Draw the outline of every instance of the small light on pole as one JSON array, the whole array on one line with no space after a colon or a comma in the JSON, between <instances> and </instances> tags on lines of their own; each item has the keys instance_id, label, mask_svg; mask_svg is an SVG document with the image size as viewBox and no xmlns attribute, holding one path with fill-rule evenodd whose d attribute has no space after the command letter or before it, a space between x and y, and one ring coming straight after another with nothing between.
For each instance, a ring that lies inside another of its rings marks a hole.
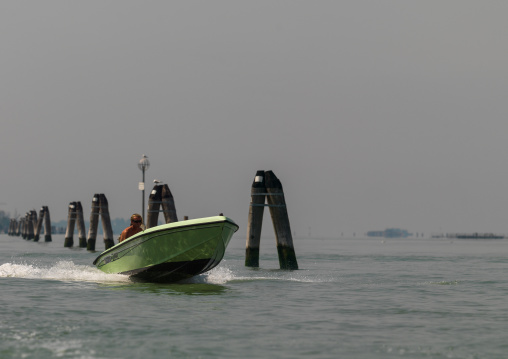
<instances>
[{"instance_id":1,"label":"small light on pole","mask_svg":"<svg viewBox=\"0 0 508 359\"><path fill-rule=\"evenodd\" d=\"M144 215L145 209L144 211L145 201L145 190L144 192L145 186L144 187L145 181L145 171L149 169L150 163L147 156L143 155L142 159L140 160L138 164L138 168L142 171L142 182L139 183L139 188L142 192L142 208L141 215L144 221L145 217Z\"/></svg>"}]
</instances>

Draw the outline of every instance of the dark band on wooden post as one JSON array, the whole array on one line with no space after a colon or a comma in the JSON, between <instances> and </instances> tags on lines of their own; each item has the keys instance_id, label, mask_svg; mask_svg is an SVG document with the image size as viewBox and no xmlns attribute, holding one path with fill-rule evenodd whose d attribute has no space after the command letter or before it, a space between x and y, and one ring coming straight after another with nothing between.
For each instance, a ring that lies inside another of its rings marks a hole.
<instances>
[{"instance_id":1,"label":"dark band on wooden post","mask_svg":"<svg viewBox=\"0 0 508 359\"><path fill-rule=\"evenodd\" d=\"M99 217L99 194L94 194L92 201L89 228L87 240L87 250L91 251L95 251L96 240L97 236Z\"/></svg>"},{"instance_id":2,"label":"dark band on wooden post","mask_svg":"<svg viewBox=\"0 0 508 359\"><path fill-rule=\"evenodd\" d=\"M79 248L85 248L87 247L86 234L85 224L84 220L83 209L80 201L76 202L76 224L78 231Z\"/></svg>"},{"instance_id":3,"label":"dark band on wooden post","mask_svg":"<svg viewBox=\"0 0 508 359\"><path fill-rule=\"evenodd\" d=\"M256 175L251 187L251 201L249 209L247 232L245 266L252 267L259 267L259 253L262 224L263 219L266 188L264 179L265 175L265 171L257 171Z\"/></svg>"},{"instance_id":4,"label":"dark band on wooden post","mask_svg":"<svg viewBox=\"0 0 508 359\"><path fill-rule=\"evenodd\" d=\"M44 218L44 208L41 208L39 212L39 218L38 216L37 223L35 228L35 232L34 241L37 242L38 242L40 238L40 234L42 229L42 226Z\"/></svg>"},{"instance_id":5,"label":"dark band on wooden post","mask_svg":"<svg viewBox=\"0 0 508 359\"><path fill-rule=\"evenodd\" d=\"M178 219L175 205L173 196L167 184L164 184L162 190L161 199L163 211L166 223L178 222Z\"/></svg>"},{"instance_id":6,"label":"dark band on wooden post","mask_svg":"<svg viewBox=\"0 0 508 359\"><path fill-rule=\"evenodd\" d=\"M149 197L148 202L147 217L146 224L146 228L150 228L154 227L158 225L158 219L160 208L162 201L162 191L163 185L155 185L152 190Z\"/></svg>"},{"instance_id":7,"label":"dark band on wooden post","mask_svg":"<svg viewBox=\"0 0 508 359\"><path fill-rule=\"evenodd\" d=\"M76 202L72 202L69 204L68 211L68 216L67 227L65 236L64 247L73 247L74 242L73 241L74 230L75 226L76 212Z\"/></svg>"},{"instance_id":8,"label":"dark band on wooden post","mask_svg":"<svg viewBox=\"0 0 508 359\"><path fill-rule=\"evenodd\" d=\"M47 206L43 206L44 212L44 228L45 238L45 242L51 242L52 240L52 231L50 215L49 209Z\"/></svg>"},{"instance_id":9,"label":"dark band on wooden post","mask_svg":"<svg viewBox=\"0 0 508 359\"><path fill-rule=\"evenodd\" d=\"M100 194L99 200L100 206L100 213L103 231L104 233L104 237L105 249L109 249L109 248L114 246L113 234L110 217L109 213L108 202L106 197L104 194Z\"/></svg>"},{"instance_id":10,"label":"dark band on wooden post","mask_svg":"<svg viewBox=\"0 0 508 359\"><path fill-rule=\"evenodd\" d=\"M289 220L282 184L272 171L265 171L265 182L268 195L267 196L267 200L275 232L279 259L280 268L285 269L294 270L298 269L298 265L294 248Z\"/></svg>"}]
</instances>

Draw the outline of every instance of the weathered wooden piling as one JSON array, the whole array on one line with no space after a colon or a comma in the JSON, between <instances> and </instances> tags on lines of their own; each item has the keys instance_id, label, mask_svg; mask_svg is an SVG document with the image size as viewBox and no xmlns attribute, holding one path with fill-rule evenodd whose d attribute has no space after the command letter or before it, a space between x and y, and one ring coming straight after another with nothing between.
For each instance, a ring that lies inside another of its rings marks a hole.
<instances>
[{"instance_id":1,"label":"weathered wooden piling","mask_svg":"<svg viewBox=\"0 0 508 359\"><path fill-rule=\"evenodd\" d=\"M76 224L78 231L79 248L86 248L87 246L86 236L85 221L84 223L83 209L80 201L76 201Z\"/></svg>"},{"instance_id":2,"label":"weathered wooden piling","mask_svg":"<svg viewBox=\"0 0 508 359\"><path fill-rule=\"evenodd\" d=\"M43 206L44 212L44 228L45 238L45 242L51 242L52 240L52 231L50 215L49 209L47 206Z\"/></svg>"},{"instance_id":3,"label":"weathered wooden piling","mask_svg":"<svg viewBox=\"0 0 508 359\"><path fill-rule=\"evenodd\" d=\"M15 225L14 223L15 219L11 218L9 222L8 234L9 236L13 236L14 230L14 225Z\"/></svg>"},{"instance_id":4,"label":"weathered wooden piling","mask_svg":"<svg viewBox=\"0 0 508 359\"><path fill-rule=\"evenodd\" d=\"M37 242L38 242L40 238L40 234L42 229L42 226L44 218L44 208L41 208L39 212L39 217L38 217L36 226L35 231L34 241Z\"/></svg>"},{"instance_id":5,"label":"weathered wooden piling","mask_svg":"<svg viewBox=\"0 0 508 359\"><path fill-rule=\"evenodd\" d=\"M25 215L24 222L24 229L23 238L27 240L29 240L30 224L31 223L30 214L28 211Z\"/></svg>"},{"instance_id":6,"label":"weathered wooden piling","mask_svg":"<svg viewBox=\"0 0 508 359\"><path fill-rule=\"evenodd\" d=\"M163 185L155 185L152 190L149 196L147 213L146 226L147 229L157 226L158 222L158 218L160 210L160 206L162 202L162 191Z\"/></svg>"},{"instance_id":7,"label":"weathered wooden piling","mask_svg":"<svg viewBox=\"0 0 508 359\"><path fill-rule=\"evenodd\" d=\"M34 220L37 220L34 218L34 214L36 218L36 213L34 210L31 210L27 215L28 226L27 231L27 240L33 240L34 238Z\"/></svg>"},{"instance_id":8,"label":"weathered wooden piling","mask_svg":"<svg viewBox=\"0 0 508 359\"><path fill-rule=\"evenodd\" d=\"M268 195L267 196L267 200L275 232L280 266L281 269L287 269L291 270L298 269L298 265L294 248L289 220L282 184L272 171L265 171L265 183Z\"/></svg>"},{"instance_id":9,"label":"weathered wooden piling","mask_svg":"<svg viewBox=\"0 0 508 359\"><path fill-rule=\"evenodd\" d=\"M24 224L24 218L20 218L19 222L18 223L18 230L16 235L19 236L23 236Z\"/></svg>"},{"instance_id":10,"label":"weathered wooden piling","mask_svg":"<svg viewBox=\"0 0 508 359\"><path fill-rule=\"evenodd\" d=\"M97 235L98 226L99 218L99 211L100 207L99 202L99 194L94 194L92 201L90 218L90 222L87 241L87 250L95 251L95 247Z\"/></svg>"},{"instance_id":11,"label":"weathered wooden piling","mask_svg":"<svg viewBox=\"0 0 508 359\"><path fill-rule=\"evenodd\" d=\"M9 236L13 236L14 231L14 227L15 223L14 224L15 219L11 218L9 224L8 234Z\"/></svg>"},{"instance_id":12,"label":"weathered wooden piling","mask_svg":"<svg viewBox=\"0 0 508 359\"><path fill-rule=\"evenodd\" d=\"M265 202L266 192L264 177L266 172L258 170L251 187L251 201L249 209L247 232L245 266L252 267L259 267L259 254L261 233Z\"/></svg>"},{"instance_id":13,"label":"weathered wooden piling","mask_svg":"<svg viewBox=\"0 0 508 359\"><path fill-rule=\"evenodd\" d=\"M162 199L161 199L163 211L166 223L178 222L178 219L175 205L173 196L167 184L164 184L162 190Z\"/></svg>"},{"instance_id":14,"label":"weathered wooden piling","mask_svg":"<svg viewBox=\"0 0 508 359\"><path fill-rule=\"evenodd\" d=\"M68 207L68 218L66 232L65 236L64 247L73 247L74 242L73 239L76 217L76 202L71 202Z\"/></svg>"},{"instance_id":15,"label":"weathered wooden piling","mask_svg":"<svg viewBox=\"0 0 508 359\"><path fill-rule=\"evenodd\" d=\"M23 218L22 227L22 231L21 235L23 239L27 239L28 233L28 213L25 213L25 216Z\"/></svg>"},{"instance_id":16,"label":"weathered wooden piling","mask_svg":"<svg viewBox=\"0 0 508 359\"><path fill-rule=\"evenodd\" d=\"M99 201L100 207L99 211L101 218L101 220L104 236L105 249L109 249L109 248L114 246L113 232L112 229L110 216L109 211L107 197L103 194L99 194Z\"/></svg>"}]
</instances>

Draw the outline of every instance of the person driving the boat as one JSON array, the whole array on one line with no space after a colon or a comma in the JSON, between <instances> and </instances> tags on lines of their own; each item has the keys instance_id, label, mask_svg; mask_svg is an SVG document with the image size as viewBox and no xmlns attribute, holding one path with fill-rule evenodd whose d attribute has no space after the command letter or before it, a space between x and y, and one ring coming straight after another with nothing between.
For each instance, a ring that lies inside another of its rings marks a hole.
<instances>
[{"instance_id":1,"label":"person driving the boat","mask_svg":"<svg viewBox=\"0 0 508 359\"><path fill-rule=\"evenodd\" d=\"M130 217L131 224L130 226L123 230L118 240L120 242L121 242L130 237L142 231L143 231L143 221L141 215L140 215L136 213Z\"/></svg>"}]
</instances>

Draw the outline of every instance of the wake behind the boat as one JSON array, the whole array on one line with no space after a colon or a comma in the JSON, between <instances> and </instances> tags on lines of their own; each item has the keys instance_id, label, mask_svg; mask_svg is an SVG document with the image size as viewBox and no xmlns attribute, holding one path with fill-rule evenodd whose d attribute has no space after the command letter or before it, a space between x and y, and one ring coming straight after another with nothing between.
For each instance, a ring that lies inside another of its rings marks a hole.
<instances>
[{"instance_id":1,"label":"wake behind the boat","mask_svg":"<svg viewBox=\"0 0 508 359\"><path fill-rule=\"evenodd\" d=\"M5 263L0 266L0 278L12 278L35 279L49 280L70 281L78 281L105 283L127 283L131 282L129 276L118 274L110 274L102 272L93 266L77 264L71 261L65 260L61 260L50 266L46 266L35 263ZM193 283L224 284L236 278L230 269L223 267L218 267L205 274L191 278L182 282Z\"/></svg>"},{"instance_id":2,"label":"wake behind the boat","mask_svg":"<svg viewBox=\"0 0 508 359\"><path fill-rule=\"evenodd\" d=\"M105 282L129 282L128 277L122 275L105 273L92 266L75 264L74 262L62 260L57 262L51 266L42 266L35 263L5 263L0 266L0 278L10 278L41 279L49 280L72 281Z\"/></svg>"},{"instance_id":3,"label":"wake behind the boat","mask_svg":"<svg viewBox=\"0 0 508 359\"><path fill-rule=\"evenodd\" d=\"M53 265L44 265L35 261L7 263L0 265L0 278L15 278L82 282L90 282L116 284L117 283L121 284L132 283L133 281L129 276L120 274L111 274L105 273L93 266L80 264L76 264L70 260L59 260ZM271 281L285 281L307 283L317 283L334 281L329 278L317 278L301 270L297 272L289 272L280 270L264 269L252 270L240 267L227 261L223 261L219 266L203 274L199 275L183 280L177 283L183 284L187 283L192 284L211 284L222 285L234 282Z\"/></svg>"}]
</instances>

